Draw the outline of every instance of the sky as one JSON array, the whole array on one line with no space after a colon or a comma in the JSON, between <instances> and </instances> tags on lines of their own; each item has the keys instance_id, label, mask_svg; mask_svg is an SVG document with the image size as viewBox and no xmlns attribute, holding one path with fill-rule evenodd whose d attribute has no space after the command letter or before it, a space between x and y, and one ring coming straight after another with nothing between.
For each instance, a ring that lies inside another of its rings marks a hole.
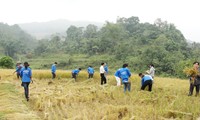
<instances>
[{"instance_id":1,"label":"sky","mask_svg":"<svg viewBox=\"0 0 200 120\"><path fill-rule=\"evenodd\" d=\"M200 31L200 15L199 13L200 9L199 4L200 6L200 0L0 0L0 22L6 23L10 25L21 23L41 22L45 22L58 19L65 19L73 21L87 21L100 22L104 23L105 21L114 22L116 21L117 17L124 17L128 18L134 16L139 17L140 22L146 22L153 23L158 18L169 23L172 23L182 32L186 39L196 42L200 42L200 34L198 34Z\"/></svg>"}]
</instances>

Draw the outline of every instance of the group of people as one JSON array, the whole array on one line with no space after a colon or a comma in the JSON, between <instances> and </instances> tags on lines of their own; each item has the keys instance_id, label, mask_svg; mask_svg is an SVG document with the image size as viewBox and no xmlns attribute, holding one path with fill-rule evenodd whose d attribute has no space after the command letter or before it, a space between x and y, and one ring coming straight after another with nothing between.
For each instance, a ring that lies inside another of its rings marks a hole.
<instances>
[{"instance_id":1,"label":"group of people","mask_svg":"<svg viewBox=\"0 0 200 120\"><path fill-rule=\"evenodd\" d=\"M21 78L22 82L21 86L25 87L24 88L24 92L26 100L29 101L29 85L32 80L32 71L30 67L29 66L28 62L24 62L23 66L19 61L16 65L16 70L13 72L16 73L18 79ZM124 92L132 90L131 89L131 84L130 80L131 74L130 70L128 68L128 64L123 64L122 68L118 69L115 73L114 75L116 79L117 83L117 86L121 86L121 82L124 86ZM138 74L141 79L141 90L145 90L145 89L148 85L148 91L152 91L153 80L154 80L155 69L153 64L151 64L149 65L150 69L147 71L146 72L147 74L140 73ZM190 83L189 92L188 96L192 96L194 88L196 88L196 96L200 95L199 94L200 86L200 71L199 62L194 62L193 65L193 69L197 71L198 73L198 74L194 76L190 76ZM105 64L107 63L101 63L101 65L99 69L100 70L101 84L102 85L107 83L107 79L106 75L108 74L108 66ZM94 72L95 72L93 67L91 66L90 65L87 69L88 75L88 79L93 78ZM56 78L56 68L57 62L56 62L52 65L51 69L52 75L52 79ZM72 78L74 78L76 80L78 74L81 70L81 68L76 69L72 70Z\"/></svg>"},{"instance_id":2,"label":"group of people","mask_svg":"<svg viewBox=\"0 0 200 120\"><path fill-rule=\"evenodd\" d=\"M28 62L24 62L23 66L19 61L16 66L16 71L15 69L14 73L16 72L18 80L20 77L22 82L21 86L25 87L24 88L24 92L26 100L29 101L29 85L31 81L32 83L32 71L30 67L29 66ZM131 82L130 84L129 78L131 77L131 73L129 69L128 68L128 64L123 64L122 68L118 69L115 73L114 75L116 79L117 83L117 87L121 85L121 80L124 85L124 92L128 91L126 90L130 91L131 87ZM149 86L149 91L153 90L152 89L153 79L155 71L154 66L150 64L150 68L149 75L145 75L141 73L139 73L139 75L141 78L141 90L144 90L146 86ZM107 77L106 77L108 73L108 67L106 63L101 63L100 69L101 85L106 84L107 82ZM87 70L88 74L88 79L93 78L94 72L95 72L93 67L91 66L89 66ZM51 67L52 79L56 78L56 68L57 62L55 62ZM72 79L73 77L76 81L77 76L81 70L81 68L76 69L72 70Z\"/></svg>"},{"instance_id":3,"label":"group of people","mask_svg":"<svg viewBox=\"0 0 200 120\"><path fill-rule=\"evenodd\" d=\"M131 84L129 80L131 73L129 69L128 68L128 64L124 64L121 68L116 71L114 75L116 79L117 82L117 86L120 86L121 84L121 80L124 85L124 91L125 93L128 89L129 92L131 88ZM141 90L144 90L148 85L149 91L152 91L152 87L154 75L155 73L155 69L153 64L149 65L150 69L147 73L149 74L145 75L141 73L139 73L139 75L141 78ZM108 67L106 63L101 63L100 69L101 85L105 84L107 83L107 79L106 75L108 74ZM94 70L92 66L89 66L87 70L88 74L88 79L93 78L94 72ZM56 68L57 62L56 62L52 65L51 70L52 74L52 78L53 80L56 76ZM72 70L72 78L74 78L76 80L78 74L81 70L81 68L76 69Z\"/></svg>"},{"instance_id":4,"label":"group of people","mask_svg":"<svg viewBox=\"0 0 200 120\"><path fill-rule=\"evenodd\" d=\"M131 83L130 83L129 79L131 75L131 74L130 70L126 67L128 67L128 64L123 64L122 68L118 69L115 73L114 75L116 79L117 83L117 86L120 86L121 84L121 80L124 85L124 92L128 91L126 90L130 91L131 87ZM139 73L139 75L141 78L141 90L143 90L148 86L149 89L147 90L152 91L152 87L154 75L155 71L154 66L152 63L150 66L150 73L147 73L150 75L144 75L143 73Z\"/></svg>"}]
</instances>

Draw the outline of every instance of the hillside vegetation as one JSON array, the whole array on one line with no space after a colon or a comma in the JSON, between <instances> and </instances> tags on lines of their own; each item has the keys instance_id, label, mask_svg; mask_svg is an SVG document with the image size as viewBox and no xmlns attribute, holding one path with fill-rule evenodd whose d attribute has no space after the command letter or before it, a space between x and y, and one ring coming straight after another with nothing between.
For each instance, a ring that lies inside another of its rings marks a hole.
<instances>
[{"instance_id":1,"label":"hillside vegetation","mask_svg":"<svg viewBox=\"0 0 200 120\"><path fill-rule=\"evenodd\" d=\"M187 96L189 86L189 82L185 80L170 78L166 78L156 77L154 81L152 92L144 91L140 91L140 78L134 73L130 79L132 84L131 88L131 92L123 93L123 86L117 87L113 74L108 76L108 84L101 86L99 74L97 71L93 79L88 80L87 77L86 71L81 71L76 82L71 77L71 71L64 71L60 70L57 72L58 76L55 80L51 81L51 74L49 70L33 70L33 82L30 86L30 101L28 102L24 99L23 89L20 85L20 81L16 79L16 76L11 73L15 70L4 70L6 69L0 71L1 75L0 86L0 119L4 120L8 119L13 120L20 118L20 119L39 120L63 120L67 119L74 120L128 120L142 120L146 119L151 120L180 119L191 120L199 118L200 114L199 105L200 107L199 97Z\"/></svg>"},{"instance_id":2,"label":"hillside vegetation","mask_svg":"<svg viewBox=\"0 0 200 120\"><path fill-rule=\"evenodd\" d=\"M51 64L56 61L60 69L79 67L87 68L90 65L95 66L99 66L101 62L106 62L113 71L119 68L123 63L129 63L130 68L137 72L142 72L148 70L147 65L154 64L156 70L156 74L162 76L171 76L181 78L185 78L185 74L183 74L183 69L186 67L190 67L194 61L200 61L200 43L188 43L181 31L177 29L173 23L169 23L157 18L153 24L147 23L141 23L138 17L133 16L128 18L117 18L116 22L111 22L107 21L100 29L97 25L90 24L85 27L83 27L72 25L66 28L66 32L64 36L57 34L52 35L49 39L40 39L36 44L34 39L27 34L17 25L9 26L5 24L1 23L0 34L0 49L2 52L1 56L7 55L12 57L16 61L27 61L31 64L33 68L44 69L48 68L49 70Z\"/></svg>"}]
</instances>

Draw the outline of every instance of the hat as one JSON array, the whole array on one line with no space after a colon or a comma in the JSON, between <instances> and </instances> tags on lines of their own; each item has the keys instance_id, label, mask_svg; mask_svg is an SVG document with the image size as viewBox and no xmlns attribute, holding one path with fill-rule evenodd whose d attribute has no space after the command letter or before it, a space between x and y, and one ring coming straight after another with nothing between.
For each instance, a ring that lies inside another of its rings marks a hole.
<instances>
[{"instance_id":1,"label":"hat","mask_svg":"<svg viewBox=\"0 0 200 120\"><path fill-rule=\"evenodd\" d=\"M21 62L19 61L16 62L19 64L21 64Z\"/></svg>"}]
</instances>

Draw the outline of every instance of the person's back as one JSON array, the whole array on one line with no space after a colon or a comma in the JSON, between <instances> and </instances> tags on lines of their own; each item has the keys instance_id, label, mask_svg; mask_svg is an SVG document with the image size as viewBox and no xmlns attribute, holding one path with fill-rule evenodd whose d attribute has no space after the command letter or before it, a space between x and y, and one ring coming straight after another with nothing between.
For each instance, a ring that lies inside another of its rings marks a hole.
<instances>
[{"instance_id":1,"label":"person's back","mask_svg":"<svg viewBox=\"0 0 200 120\"><path fill-rule=\"evenodd\" d=\"M81 71L77 69L73 70L72 71L73 74L77 74Z\"/></svg>"},{"instance_id":2,"label":"person's back","mask_svg":"<svg viewBox=\"0 0 200 120\"><path fill-rule=\"evenodd\" d=\"M88 67L88 72L89 74L93 74L94 73L94 69L92 67Z\"/></svg>"},{"instance_id":3,"label":"person's back","mask_svg":"<svg viewBox=\"0 0 200 120\"><path fill-rule=\"evenodd\" d=\"M108 66L106 64L104 67L105 72L108 74Z\"/></svg>"},{"instance_id":4,"label":"person's back","mask_svg":"<svg viewBox=\"0 0 200 120\"><path fill-rule=\"evenodd\" d=\"M120 86L121 85L120 74L120 69L118 69L115 73L114 75L116 79L117 83L117 86Z\"/></svg>"},{"instance_id":5,"label":"person's back","mask_svg":"<svg viewBox=\"0 0 200 120\"><path fill-rule=\"evenodd\" d=\"M119 69L115 72L114 76L115 74L115 76L120 78L120 69Z\"/></svg>"},{"instance_id":6,"label":"person's back","mask_svg":"<svg viewBox=\"0 0 200 120\"><path fill-rule=\"evenodd\" d=\"M129 78L131 75L130 70L126 67L128 67L128 64L123 64L123 66L119 71L119 76L122 80L122 82L124 85L124 92L126 92L127 88L130 93L131 86L131 82L129 82Z\"/></svg>"},{"instance_id":7,"label":"person's back","mask_svg":"<svg viewBox=\"0 0 200 120\"><path fill-rule=\"evenodd\" d=\"M148 80L152 80L153 82L153 77L152 79L151 75L144 75L142 79L143 83L144 82Z\"/></svg>"},{"instance_id":8,"label":"person's back","mask_svg":"<svg viewBox=\"0 0 200 120\"><path fill-rule=\"evenodd\" d=\"M30 82L31 80L32 73L30 68L29 67L25 68L27 67L23 67L21 70L21 73L20 74L22 78L22 82Z\"/></svg>"},{"instance_id":9,"label":"person's back","mask_svg":"<svg viewBox=\"0 0 200 120\"><path fill-rule=\"evenodd\" d=\"M152 91L153 78L149 75L144 75L141 73L139 73L139 75L141 78L141 90L145 90L146 86L148 86L148 91Z\"/></svg>"},{"instance_id":10,"label":"person's back","mask_svg":"<svg viewBox=\"0 0 200 120\"><path fill-rule=\"evenodd\" d=\"M51 68L52 73L55 73L56 71L56 64L53 64Z\"/></svg>"},{"instance_id":11,"label":"person's back","mask_svg":"<svg viewBox=\"0 0 200 120\"><path fill-rule=\"evenodd\" d=\"M122 82L128 82L128 80L131 75L130 70L127 68L121 68L119 71L120 77L122 80Z\"/></svg>"}]
</instances>

